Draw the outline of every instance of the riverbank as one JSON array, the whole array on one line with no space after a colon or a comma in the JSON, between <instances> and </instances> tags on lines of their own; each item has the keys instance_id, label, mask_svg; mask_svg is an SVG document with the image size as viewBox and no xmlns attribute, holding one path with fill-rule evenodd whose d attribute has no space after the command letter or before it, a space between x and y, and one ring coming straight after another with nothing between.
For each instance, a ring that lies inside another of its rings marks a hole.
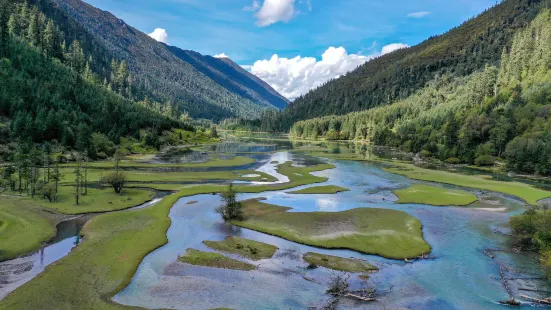
<instances>
[{"instance_id":1,"label":"riverbank","mask_svg":"<svg viewBox=\"0 0 551 310\"><path fill-rule=\"evenodd\" d=\"M99 215L86 224L81 232L85 241L74 249L71 254L48 267L44 272L9 295L0 304L0 309L102 309L126 309L127 307L114 303L109 299L129 283L140 263L146 255L167 242L166 233L170 225L168 214L172 206L182 197L214 193L225 190L226 186L216 185L200 185L185 187L178 192L168 196L155 205L147 208ZM238 192L257 192L285 189L317 182L323 182L327 179L313 176L308 172L329 169L335 166L325 164L308 167L295 167L289 162L278 166L278 172L286 175L291 182L274 185L242 185L233 187Z\"/></svg>"}]
</instances>

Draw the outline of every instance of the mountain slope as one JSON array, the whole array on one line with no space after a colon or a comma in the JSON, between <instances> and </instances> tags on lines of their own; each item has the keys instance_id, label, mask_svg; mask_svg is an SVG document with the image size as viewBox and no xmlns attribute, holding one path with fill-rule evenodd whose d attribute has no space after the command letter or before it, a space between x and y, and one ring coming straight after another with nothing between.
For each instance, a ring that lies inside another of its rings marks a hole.
<instances>
[{"instance_id":1,"label":"mountain slope","mask_svg":"<svg viewBox=\"0 0 551 310\"><path fill-rule=\"evenodd\" d=\"M198 71L204 74L229 91L254 102L272 106L279 109L287 107L288 101L265 82L245 70L228 58L217 58L210 56L205 56L193 51L185 50L172 46L166 47L177 57L193 66Z\"/></svg>"},{"instance_id":2,"label":"mountain slope","mask_svg":"<svg viewBox=\"0 0 551 310\"><path fill-rule=\"evenodd\" d=\"M132 75L141 89L155 100L160 101L175 101L182 111L187 112L192 117L218 120L229 117L239 116L247 118L257 117L264 110L272 106L261 101L255 102L230 91L220 85L171 53L165 45L154 40L147 35L128 25L123 21L108 12L102 11L79 0L45 0L50 2L52 6L62 11L90 34L114 57L120 61L125 60Z\"/></svg>"},{"instance_id":3,"label":"mountain slope","mask_svg":"<svg viewBox=\"0 0 551 310\"><path fill-rule=\"evenodd\" d=\"M255 75L245 70L239 65L233 61L229 58L223 57L225 58L220 58L218 59L222 61L236 70L242 73L260 85L273 95L280 98L281 99L285 102L284 106L282 108L286 107L289 103L289 100L282 95L280 94L267 83Z\"/></svg>"},{"instance_id":4,"label":"mountain slope","mask_svg":"<svg viewBox=\"0 0 551 310\"><path fill-rule=\"evenodd\" d=\"M533 19L537 13L543 0L507 0L474 18L440 36L433 37L414 47L397 51L380 57L361 66L357 69L312 91L295 101L274 120L268 120L263 124L269 124L267 129L286 131L296 121L324 115L341 114L368 109L380 105L389 104L397 100L405 98L424 86L435 77L447 73L456 76L464 76L481 69L488 64L494 65L499 62L503 49L510 45L514 33Z\"/></svg>"},{"instance_id":5,"label":"mountain slope","mask_svg":"<svg viewBox=\"0 0 551 310\"><path fill-rule=\"evenodd\" d=\"M291 135L300 138L338 140L357 140L368 141L376 145L392 146L428 158L434 157L452 164L466 163L481 166L494 166L499 169L525 174L551 175L551 44L551 10L545 7L538 16L514 35L510 47L503 53L499 66L490 66L464 77L457 77L449 74L436 78L412 96L389 105L385 105L359 112L321 117L297 122L291 129ZM496 164L498 158L502 159L507 165Z\"/></svg>"}]
</instances>

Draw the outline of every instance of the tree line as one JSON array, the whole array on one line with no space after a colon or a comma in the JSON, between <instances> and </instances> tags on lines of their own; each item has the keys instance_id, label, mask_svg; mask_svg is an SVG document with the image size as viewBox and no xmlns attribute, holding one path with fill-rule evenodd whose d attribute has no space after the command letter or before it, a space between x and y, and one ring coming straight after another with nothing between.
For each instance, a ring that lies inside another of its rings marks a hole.
<instances>
[{"instance_id":1,"label":"tree line","mask_svg":"<svg viewBox=\"0 0 551 310\"><path fill-rule=\"evenodd\" d=\"M428 157L435 157L450 163L464 163L484 165L493 165L498 158L503 158L511 172L551 175L551 45L551 12L546 8L524 29L517 32L511 46L503 50L501 66L487 66L484 70L465 77L446 75L435 79L414 95L390 105L339 116L328 116L295 123L290 132L292 136L300 138L338 140L363 140L379 145L393 146Z\"/></svg>"},{"instance_id":2,"label":"tree line","mask_svg":"<svg viewBox=\"0 0 551 310\"><path fill-rule=\"evenodd\" d=\"M509 0L504 1L472 19L440 36L433 36L420 44L410 48L400 50L378 57L337 79L330 81L298 98L280 113L266 114L262 118L263 129L270 131L287 132L296 121L331 115L341 115L390 104L404 99L414 94L435 78L447 75L462 77L484 69L486 65L499 65L503 48L510 45L516 31L521 29L533 19L542 7L549 6L549 0Z\"/></svg>"}]
</instances>

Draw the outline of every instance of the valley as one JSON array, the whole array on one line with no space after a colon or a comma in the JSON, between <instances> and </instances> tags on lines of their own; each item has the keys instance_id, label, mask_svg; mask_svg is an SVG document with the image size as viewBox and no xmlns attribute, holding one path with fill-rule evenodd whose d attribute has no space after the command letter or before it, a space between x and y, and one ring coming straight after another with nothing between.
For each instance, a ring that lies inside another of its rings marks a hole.
<instances>
[{"instance_id":1,"label":"valley","mask_svg":"<svg viewBox=\"0 0 551 310\"><path fill-rule=\"evenodd\" d=\"M549 282L539 279L541 272L533 255L512 253L507 223L510 216L523 212L527 204L519 198L490 191L411 179L388 170L385 166L396 164L382 152L372 149L354 154L364 160L344 160L309 153L337 149L342 153L350 152L348 145L271 140L240 139L225 135L225 142L204 147L239 156L262 143L271 151L249 157L256 162L247 168L250 175L272 175L269 181L233 181L239 200L245 203L245 218L244 222L226 223L213 211L220 203L220 196L211 194L226 190L227 185L211 183L214 179L203 179L207 183L192 185L182 179L181 184L139 183L145 187L167 187L172 193L159 194L149 203L127 210L89 215L89 210L55 208L60 215L82 213L79 226L58 226L58 236L37 253L0 263L4 281L1 309L25 309L31 304L43 309L86 308L104 309L134 307L159 308L254 308L259 309L320 307L333 299L324 293L334 269L349 272L351 289L377 288L374 303L361 302L352 298L340 298L338 305L343 308L378 309L382 306L424 308L444 304L450 307L478 309L502 308L497 302L509 299L509 294L531 306L519 296L528 292L520 289L546 289ZM452 192L464 192L477 197L477 201L462 207L437 208L426 202L400 202L393 192L422 186ZM325 187L325 183L349 190L340 193L307 194L307 188ZM362 212L377 214L376 226L361 224ZM500 267L506 268L508 288L504 288L500 274ZM241 238L225 245L212 243L230 237ZM146 162L129 164L124 168L130 173ZM9 273L18 264L26 264L33 268L17 269L17 275ZM449 178L477 178L463 174L448 173ZM217 168L244 173L243 166ZM416 235L407 243L400 229ZM248 252L227 252L238 244ZM126 192L136 206L140 204L133 192ZM182 259L186 252L197 256L192 260ZM256 256L249 254L267 250L271 253ZM379 154L372 160L365 160L371 153ZM218 253L211 258L198 253ZM3 201L25 198L1 197ZM30 210L38 212L41 207L29 206ZM286 234L296 230L299 238ZM217 158L215 151L208 153L208 157ZM293 222L310 224L293 227ZM494 251L491 259L484 251ZM36 238L51 239L34 233ZM193 172L199 179L203 172ZM449 277L460 279L449 283ZM115 204L110 209L123 209ZM29 252L26 246L19 253ZM538 292L529 296L542 297ZM317 267L310 270L313 261Z\"/></svg>"},{"instance_id":2,"label":"valley","mask_svg":"<svg viewBox=\"0 0 551 310\"><path fill-rule=\"evenodd\" d=\"M551 18L551 0L447 1L428 9L426 1L408 2L255 0L247 6L231 1L0 0L0 310L145 309L451 309L551 308Z\"/></svg>"}]
</instances>

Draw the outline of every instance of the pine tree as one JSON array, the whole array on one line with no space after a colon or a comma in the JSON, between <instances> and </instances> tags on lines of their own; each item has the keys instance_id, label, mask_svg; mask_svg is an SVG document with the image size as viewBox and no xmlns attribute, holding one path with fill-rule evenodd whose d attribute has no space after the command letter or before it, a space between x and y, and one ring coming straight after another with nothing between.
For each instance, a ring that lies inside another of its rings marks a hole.
<instances>
[{"instance_id":1,"label":"pine tree","mask_svg":"<svg viewBox=\"0 0 551 310\"><path fill-rule=\"evenodd\" d=\"M26 33L26 37L29 43L33 46L38 47L40 44L40 36L38 20L38 13L36 8L35 8L28 14L29 16L29 22L28 27Z\"/></svg>"},{"instance_id":2,"label":"pine tree","mask_svg":"<svg viewBox=\"0 0 551 310\"><path fill-rule=\"evenodd\" d=\"M43 34L43 51L46 56L51 57L55 57L55 54L56 46L58 43L56 39L56 29L51 19L47 23L46 27Z\"/></svg>"},{"instance_id":3,"label":"pine tree","mask_svg":"<svg viewBox=\"0 0 551 310\"><path fill-rule=\"evenodd\" d=\"M76 157L76 165L74 170L75 178L75 204L79 206L79 198L81 194L80 190L81 190L82 173L81 168L81 159L79 154L77 154Z\"/></svg>"},{"instance_id":4,"label":"pine tree","mask_svg":"<svg viewBox=\"0 0 551 310\"><path fill-rule=\"evenodd\" d=\"M6 52L9 34L10 7L7 0L0 0L0 56L4 56Z\"/></svg>"},{"instance_id":5,"label":"pine tree","mask_svg":"<svg viewBox=\"0 0 551 310\"><path fill-rule=\"evenodd\" d=\"M84 52L78 40L74 40L70 47L69 46L69 51L67 56L69 65L71 67L77 72L79 73L79 74L83 72L83 70L85 62L85 57Z\"/></svg>"}]
</instances>

